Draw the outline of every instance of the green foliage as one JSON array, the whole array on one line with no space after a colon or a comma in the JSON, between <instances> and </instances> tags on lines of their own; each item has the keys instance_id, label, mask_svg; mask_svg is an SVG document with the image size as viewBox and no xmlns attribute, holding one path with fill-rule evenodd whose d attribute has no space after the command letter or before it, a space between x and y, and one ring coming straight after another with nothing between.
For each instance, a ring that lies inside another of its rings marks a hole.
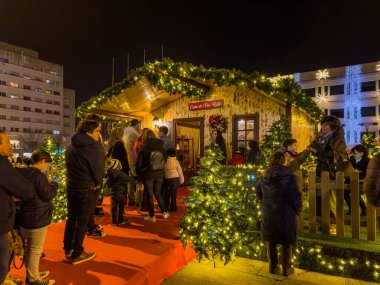
<instances>
[{"instance_id":1,"label":"green foliage","mask_svg":"<svg viewBox=\"0 0 380 285\"><path fill-rule=\"evenodd\" d=\"M67 214L67 208L66 185L66 174L65 157L65 153L59 154L55 154L55 148L54 143L50 136L45 138L45 139L41 148L46 151L50 154L52 158L52 162L50 165L50 170L47 177L51 180L58 177L60 178L58 191L56 196L53 200L54 211L53 214L52 223L60 221L66 218Z\"/></svg>"},{"instance_id":2,"label":"green foliage","mask_svg":"<svg viewBox=\"0 0 380 285\"><path fill-rule=\"evenodd\" d=\"M181 229L180 232L181 240L185 246L190 245L194 248L199 255L200 260L203 257L215 259L218 256L227 263L231 261L235 254L237 249L244 245L249 247L252 242L251 236L249 233L255 226L259 219L260 211L259 205L256 201L256 196L254 192L254 184L256 180L257 174L256 170L252 167L240 166L242 167L234 167L221 165L218 160L222 159L222 155L218 147L213 146L205 150L205 157L201 159L201 163L199 172L199 176L193 177L191 181L190 191L190 195L185 202L187 207L185 215L180 225Z\"/></svg>"},{"instance_id":3,"label":"green foliage","mask_svg":"<svg viewBox=\"0 0 380 285\"><path fill-rule=\"evenodd\" d=\"M150 84L159 90L164 91L170 94L181 94L188 97L202 99L210 89L204 85L200 85L197 81L203 82L212 81L218 86L244 86L251 89L258 89L263 91L270 96L280 93L287 93L287 102L296 106L304 110L312 117L319 120L323 117L323 113L316 104L300 87L291 76L282 77L273 81L267 78L263 75L257 72L250 74L246 74L239 70L234 69L230 70L225 69L207 68L203 66L195 66L189 63L183 62L175 62L169 59L163 61L145 65L132 71L129 77L109 88L104 90L98 95L92 98L78 107L77 114L80 118L83 114L83 110L89 111L98 107L105 103L114 96L119 95L123 90L131 87L144 78L148 80Z\"/></svg>"},{"instance_id":4,"label":"green foliage","mask_svg":"<svg viewBox=\"0 0 380 285\"><path fill-rule=\"evenodd\" d=\"M289 121L286 119L281 119L275 122L274 122L268 132L264 135L263 140L261 146L263 158L262 165L263 169L264 168L268 167L269 163L269 158L273 152L280 148L285 139L293 138L292 137Z\"/></svg>"},{"instance_id":5,"label":"green foliage","mask_svg":"<svg viewBox=\"0 0 380 285\"><path fill-rule=\"evenodd\" d=\"M366 133L364 134L363 134L361 142L367 149L369 158L371 158L376 154L380 151L379 150L377 146L377 140L374 134L372 133Z\"/></svg>"},{"instance_id":6,"label":"green foliage","mask_svg":"<svg viewBox=\"0 0 380 285\"><path fill-rule=\"evenodd\" d=\"M345 277L352 278L373 282L380 282L380 253L378 248L378 244L363 241L364 245L356 244L360 242L349 239L318 235L316 238L314 233L310 239L311 234L302 234L306 237L302 236L298 239L293 257L293 264L298 268ZM238 256L245 257L267 261L265 249L261 242L261 237L260 232L255 231L251 233L253 241L251 248L244 247L236 253Z\"/></svg>"}]
</instances>

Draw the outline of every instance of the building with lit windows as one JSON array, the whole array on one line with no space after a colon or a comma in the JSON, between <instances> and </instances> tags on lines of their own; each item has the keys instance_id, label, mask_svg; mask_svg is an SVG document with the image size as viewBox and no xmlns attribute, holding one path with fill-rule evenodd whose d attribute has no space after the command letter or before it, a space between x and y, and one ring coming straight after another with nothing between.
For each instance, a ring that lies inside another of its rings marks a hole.
<instances>
[{"instance_id":1,"label":"building with lit windows","mask_svg":"<svg viewBox=\"0 0 380 285\"><path fill-rule=\"evenodd\" d=\"M347 145L351 146L360 143L361 136L366 132L371 132L378 136L380 135L380 61L350 66L319 70L295 74L295 79L308 96L312 97L320 107L326 114L336 116L340 118L345 130Z\"/></svg>"},{"instance_id":2,"label":"building with lit windows","mask_svg":"<svg viewBox=\"0 0 380 285\"><path fill-rule=\"evenodd\" d=\"M27 49L1 42L0 43L0 129L6 131L9 135L16 152L20 153L29 152L38 148L45 137L49 134L57 144L64 143L74 131L75 93L73 90L66 90L63 86L63 66L39 59L39 55L37 51Z\"/></svg>"}]
</instances>

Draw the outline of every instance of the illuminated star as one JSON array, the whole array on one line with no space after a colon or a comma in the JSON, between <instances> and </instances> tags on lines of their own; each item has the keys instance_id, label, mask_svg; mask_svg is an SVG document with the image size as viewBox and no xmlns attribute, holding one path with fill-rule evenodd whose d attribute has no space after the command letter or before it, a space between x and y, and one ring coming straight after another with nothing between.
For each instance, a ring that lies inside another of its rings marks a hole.
<instances>
[{"instance_id":1,"label":"illuminated star","mask_svg":"<svg viewBox=\"0 0 380 285\"><path fill-rule=\"evenodd\" d=\"M316 78L319 80L326 79L331 76L329 74L329 73L330 72L326 69L322 70L318 70L316 74Z\"/></svg>"},{"instance_id":2,"label":"illuminated star","mask_svg":"<svg viewBox=\"0 0 380 285\"><path fill-rule=\"evenodd\" d=\"M376 67L376 71L380 71L380 64L377 64Z\"/></svg>"},{"instance_id":3,"label":"illuminated star","mask_svg":"<svg viewBox=\"0 0 380 285\"><path fill-rule=\"evenodd\" d=\"M324 94L318 94L316 98L317 103L320 104L321 104L328 101L328 97L326 93L322 93Z\"/></svg>"}]
</instances>

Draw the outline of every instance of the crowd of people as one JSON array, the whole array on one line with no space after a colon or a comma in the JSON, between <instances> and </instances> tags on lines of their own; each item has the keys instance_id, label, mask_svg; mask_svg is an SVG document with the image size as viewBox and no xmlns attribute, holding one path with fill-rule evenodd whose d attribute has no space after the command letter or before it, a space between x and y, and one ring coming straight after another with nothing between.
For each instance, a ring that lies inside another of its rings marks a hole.
<instances>
[{"instance_id":1,"label":"crowd of people","mask_svg":"<svg viewBox=\"0 0 380 285\"><path fill-rule=\"evenodd\" d=\"M101 119L95 115L90 115L80 122L66 150L67 188L68 213L63 240L66 261L74 265L91 260L96 256L95 252L86 251L83 246L84 237L101 238L106 235L101 225L95 224L94 215L105 180L105 187L110 189L111 203L111 226L124 226L128 221L124 211L126 205L139 206L141 211L147 211L148 215L143 218L146 222L157 222L153 200L156 199L163 219L169 219L170 213L177 210L176 198L178 186L185 181L180 164L176 158L175 143L168 137L168 127L159 127L158 136L148 128L141 129L139 120L133 120L127 128L114 127L111 131L106 149L101 135ZM364 181L363 188L369 203L380 208L380 153L369 161L367 149L362 145L358 145L351 149L351 157L346 150L343 128L338 118L327 116L321 121L321 130L309 146L301 153L297 153L297 139L286 139L283 144L270 158L270 165L261 176L257 188L257 197L262 202L261 228L262 236L267 248L270 273L288 275L294 272L291 262L293 249L297 239L297 217L302 210L301 196L293 173L300 169L310 155L314 155L317 161L316 172L319 180L323 171L329 172L330 178L335 179L336 171L344 171L347 180L352 167L359 172L360 179ZM56 282L48 277L49 271L39 272L39 261L43 251L48 226L51 222L53 209L52 201L57 193L59 177L49 181L45 173L53 159L46 151L36 150L29 159L23 160L27 167L14 167L10 162L13 152L8 136L4 131L0 132L0 284L5 285L22 284L22 281L8 275L10 260L8 234L16 225L27 242L24 257L26 272L26 284L35 285L50 285ZM229 165L248 164L259 164L262 159L261 151L257 142L249 141L247 150L242 148L232 156ZM227 151L225 142L220 131L214 131L211 136L212 140L220 149L225 158L219 162L226 164ZM282 247L282 272L281 272L276 248L279 243ZM331 211L335 214L334 190L331 190ZM350 213L351 206L349 191L345 198ZM366 213L365 202L361 202L362 214Z\"/></svg>"}]
</instances>

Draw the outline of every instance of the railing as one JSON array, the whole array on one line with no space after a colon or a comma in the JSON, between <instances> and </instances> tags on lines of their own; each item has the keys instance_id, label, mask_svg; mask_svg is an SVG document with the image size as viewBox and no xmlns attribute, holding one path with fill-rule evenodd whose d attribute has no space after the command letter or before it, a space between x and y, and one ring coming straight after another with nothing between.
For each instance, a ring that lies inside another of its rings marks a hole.
<instances>
[{"instance_id":1,"label":"railing","mask_svg":"<svg viewBox=\"0 0 380 285\"><path fill-rule=\"evenodd\" d=\"M316 233L317 229L317 217L316 213L317 207L317 189L321 189L321 203L322 211L320 220L322 233L326 235L330 235L330 190L334 190L336 193L336 236L344 237L345 233L344 191L351 191L351 217L352 239L360 239L360 208L359 204L360 198L360 189L362 186L359 182L359 172L353 172L350 176L350 184L344 184L344 172L337 172L335 180L331 181L328 172L323 172L321 178L321 183L317 182L317 179L315 171L310 171L308 175L308 184L307 182L309 208L308 215L309 233ZM367 239L371 241L376 241L376 208L367 202L367 226ZM301 194L303 196L303 180L301 171L296 171L295 173ZM298 220L298 224L299 232L304 231L304 213L301 213Z\"/></svg>"}]
</instances>

